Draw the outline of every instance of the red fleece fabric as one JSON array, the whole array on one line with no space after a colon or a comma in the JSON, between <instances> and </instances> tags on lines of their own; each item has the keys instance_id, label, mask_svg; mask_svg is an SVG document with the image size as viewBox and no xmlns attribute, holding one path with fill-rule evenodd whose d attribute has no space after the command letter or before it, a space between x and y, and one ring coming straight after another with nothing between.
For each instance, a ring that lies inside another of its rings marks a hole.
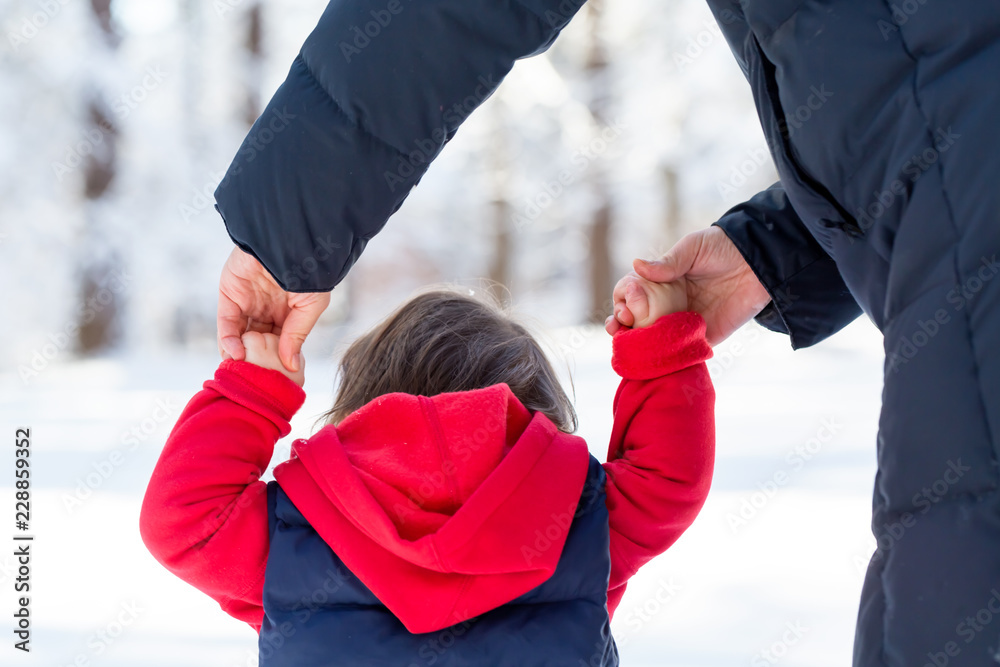
<instances>
[{"instance_id":1,"label":"red fleece fabric","mask_svg":"<svg viewBox=\"0 0 1000 667\"><path fill-rule=\"evenodd\" d=\"M538 530L552 529L552 515L573 515L586 476L588 453L583 439L559 432L544 415L529 413L504 384L478 390L424 397L393 393L375 399L336 426L326 426L309 439L295 441L291 458L274 469L275 479L321 537L412 633L438 630L496 608L547 580L558 563L570 522L556 522L561 532L549 550L530 550ZM186 407L162 451L143 501L139 530L148 549L168 569L217 600L225 611L259 630L263 619L262 594L268 548L266 486L260 479L271 458L276 440L290 431L289 421L305 399L302 390L278 372L228 359ZM670 546L694 520L708 493L714 461L714 392L704 363L711 355L700 315L675 312L646 329L619 331L613 341L613 367L623 377L614 402L614 423L606 465L612 565L607 606L613 615L629 579L637 569Z\"/></svg>"}]
</instances>

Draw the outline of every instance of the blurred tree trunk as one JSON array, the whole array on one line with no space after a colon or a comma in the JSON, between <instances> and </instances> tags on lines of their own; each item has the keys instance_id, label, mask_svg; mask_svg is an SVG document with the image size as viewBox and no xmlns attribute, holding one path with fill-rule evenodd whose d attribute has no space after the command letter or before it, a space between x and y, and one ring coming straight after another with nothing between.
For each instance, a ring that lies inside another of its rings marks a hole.
<instances>
[{"instance_id":1,"label":"blurred tree trunk","mask_svg":"<svg viewBox=\"0 0 1000 667\"><path fill-rule=\"evenodd\" d=\"M614 212L608 179L606 159L598 154L589 165L589 183L594 203L594 209L588 231L590 267L590 296L587 318L589 322L600 323L611 313L610 300L614 284L612 269L610 242ZM605 0L591 0L587 3L589 23L589 38L585 69L589 90L588 108L593 120L593 136L595 140L599 139L604 128L608 127L612 103L609 65L605 46L602 37Z\"/></svg>"},{"instance_id":2,"label":"blurred tree trunk","mask_svg":"<svg viewBox=\"0 0 1000 667\"><path fill-rule=\"evenodd\" d=\"M83 165L83 186L85 221L82 264L80 268L81 282L77 346L80 353L87 354L109 347L120 334L120 319L123 295L110 285L116 272L120 271L121 261L114 249L113 240L104 237L100 202L107 194L117 172L117 144L119 132L111 117L108 101L98 86L95 85L86 91L86 127L84 133L90 148ZM100 27L103 44L97 44L93 48L116 50L120 40L112 19L111 0L91 0L90 4L94 19Z\"/></svg>"},{"instance_id":3,"label":"blurred tree trunk","mask_svg":"<svg viewBox=\"0 0 1000 667\"><path fill-rule=\"evenodd\" d=\"M662 252L666 252L670 248L681 238L681 209L678 176L677 170L673 166L665 165L661 169L663 181L665 198L664 232L665 242Z\"/></svg>"},{"instance_id":4,"label":"blurred tree trunk","mask_svg":"<svg viewBox=\"0 0 1000 667\"><path fill-rule=\"evenodd\" d=\"M261 82L263 67L263 11L262 2L258 0L248 8L246 20L246 30L244 42L245 54L244 64L245 70L245 97L244 118L247 125L252 126L262 112L261 93Z\"/></svg>"},{"instance_id":5,"label":"blurred tree trunk","mask_svg":"<svg viewBox=\"0 0 1000 667\"><path fill-rule=\"evenodd\" d=\"M490 204L494 237L494 252L489 268L488 277L491 282L490 288L501 303L508 304L510 297L512 250L513 243L511 225L512 207L510 201L510 189L509 136L507 130L507 110L501 97L496 97L490 104L493 128L491 136L491 145L487 153L489 157L488 171L490 175L492 194Z\"/></svg>"}]
</instances>

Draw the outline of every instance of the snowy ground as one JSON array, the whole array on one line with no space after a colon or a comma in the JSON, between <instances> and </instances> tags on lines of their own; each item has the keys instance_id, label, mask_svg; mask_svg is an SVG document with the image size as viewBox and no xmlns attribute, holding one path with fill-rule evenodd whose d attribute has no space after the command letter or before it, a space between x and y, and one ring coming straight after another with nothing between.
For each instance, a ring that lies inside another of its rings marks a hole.
<instances>
[{"instance_id":1,"label":"snowy ground","mask_svg":"<svg viewBox=\"0 0 1000 667\"><path fill-rule=\"evenodd\" d=\"M750 325L718 348L711 365L718 393L718 457L713 491L698 521L675 546L635 576L613 623L625 666L730 667L734 665L849 665L857 603L865 566L874 546L869 527L882 361L880 337L868 322L860 322L816 348L792 353L785 338ZM30 657L14 650L10 641L14 596L12 453L4 456L0 476L0 504L12 527L0 532L0 615L3 619L0 663L57 667L177 665L239 667L256 665L256 633L222 613L213 602L164 571L144 550L136 529L141 496L162 444L181 408L217 365L214 356L176 353L170 357L113 358L51 366L26 385L12 370L0 374L0 429L9 444L17 427L32 428L33 637ZM616 379L609 367L610 340L597 328L552 331L551 339L572 370L583 434L599 459L605 452ZM307 403L295 420L292 438L309 435L315 418L328 407L333 368L313 341L307 344Z\"/></svg>"}]
</instances>

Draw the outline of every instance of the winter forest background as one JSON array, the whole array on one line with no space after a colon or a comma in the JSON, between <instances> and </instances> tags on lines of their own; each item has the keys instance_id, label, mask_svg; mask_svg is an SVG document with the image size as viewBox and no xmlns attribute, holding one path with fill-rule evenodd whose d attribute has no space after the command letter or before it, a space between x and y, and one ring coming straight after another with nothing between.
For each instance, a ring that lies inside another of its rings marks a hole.
<instances>
[{"instance_id":1,"label":"winter forest background","mask_svg":"<svg viewBox=\"0 0 1000 667\"><path fill-rule=\"evenodd\" d=\"M179 409L214 369L216 288L222 263L232 247L211 196L246 132L277 86L326 4L319 0L0 0L0 280L7 318L0 347L0 428L30 425L35 433L36 649L29 657L0 645L0 663L46 665L254 665L255 635L154 563L138 541L137 512L147 478ZM703 0L590 0L550 51L519 63L500 89L468 120L342 285L305 349L309 397L291 437L304 437L329 401L336 353L351 338L424 284L487 279L506 287L500 293L539 330L574 386L583 434L598 457L604 456L615 378L608 365L610 345L601 328L612 286L636 256L658 256L684 233L708 225L728 209L776 180L745 81ZM701 517L676 546L636 576L614 622L625 665L843 665L849 660L858 593L874 542L868 527L881 370L880 340L868 322L858 322L822 346L792 354L786 339L750 324L717 348L711 368L718 390L719 456L712 494ZM0 617L11 619L13 560L0 556ZM11 476L0 467L0 508L14 507Z\"/></svg>"}]
</instances>

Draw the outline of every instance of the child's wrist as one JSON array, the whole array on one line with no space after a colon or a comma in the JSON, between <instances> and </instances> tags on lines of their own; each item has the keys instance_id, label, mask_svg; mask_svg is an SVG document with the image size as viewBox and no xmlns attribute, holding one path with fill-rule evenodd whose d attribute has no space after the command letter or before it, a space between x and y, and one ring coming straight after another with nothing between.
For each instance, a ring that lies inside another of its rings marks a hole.
<instances>
[{"instance_id":1,"label":"child's wrist","mask_svg":"<svg viewBox=\"0 0 1000 667\"><path fill-rule=\"evenodd\" d=\"M279 336L272 334L263 334L255 332L246 332L242 338L246 352L245 361L259 367L279 372L300 387L304 386L304 362L300 354L299 370L294 372L288 370L282 363L278 351Z\"/></svg>"},{"instance_id":2,"label":"child's wrist","mask_svg":"<svg viewBox=\"0 0 1000 667\"><path fill-rule=\"evenodd\" d=\"M214 378L206 383L205 387L212 387L228 398L267 417L282 429L287 428L286 424L301 406L305 397L304 390L280 372L245 361L229 359L223 361L215 373Z\"/></svg>"},{"instance_id":3,"label":"child's wrist","mask_svg":"<svg viewBox=\"0 0 1000 667\"><path fill-rule=\"evenodd\" d=\"M645 380L669 374L706 360L712 356L712 350L705 337L706 325L703 317L696 312L680 311L663 315L652 325L639 329L621 329L613 337L612 367L622 378L635 380Z\"/></svg>"},{"instance_id":4,"label":"child's wrist","mask_svg":"<svg viewBox=\"0 0 1000 667\"><path fill-rule=\"evenodd\" d=\"M304 374L302 370L296 373L292 373L286 369L280 363L276 364L270 363L263 363L247 358L245 362L256 367L277 372L296 384L297 386L302 387L304 383Z\"/></svg>"}]
</instances>

